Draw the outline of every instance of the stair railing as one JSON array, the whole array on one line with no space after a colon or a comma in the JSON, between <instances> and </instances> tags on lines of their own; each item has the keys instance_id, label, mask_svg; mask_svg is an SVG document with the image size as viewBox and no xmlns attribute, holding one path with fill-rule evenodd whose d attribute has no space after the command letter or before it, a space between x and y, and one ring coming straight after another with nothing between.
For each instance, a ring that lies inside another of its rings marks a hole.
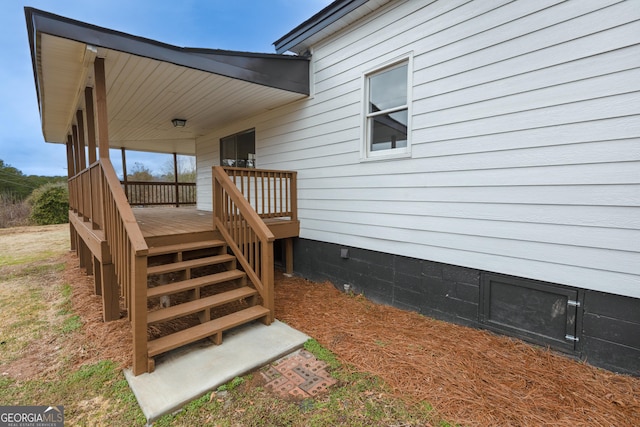
<instances>
[{"instance_id":1,"label":"stair railing","mask_svg":"<svg viewBox=\"0 0 640 427\"><path fill-rule=\"evenodd\" d=\"M69 179L69 196L70 210L89 224L93 230L102 230L109 249L111 266L102 268L115 273L115 278L111 272L101 278L102 286L112 286L116 295L115 287L119 287L119 294L122 298L132 324L133 340L133 371L135 376L148 371L147 342L147 261L148 247L114 169L109 159L102 158Z\"/></svg>"},{"instance_id":2,"label":"stair railing","mask_svg":"<svg viewBox=\"0 0 640 427\"><path fill-rule=\"evenodd\" d=\"M120 294L123 298L132 325L133 341L133 374L138 375L148 371L147 342L147 261L148 247L110 160L102 158L100 163L99 185L94 186L102 191L102 220L104 234L110 249L117 279L120 286Z\"/></svg>"},{"instance_id":3,"label":"stair railing","mask_svg":"<svg viewBox=\"0 0 640 427\"><path fill-rule=\"evenodd\" d=\"M222 167L214 166L212 170L214 227L219 230L243 268L248 277L262 297L264 307L270 310L266 324L270 324L275 319L274 294L274 259L273 244L275 237Z\"/></svg>"}]
</instances>

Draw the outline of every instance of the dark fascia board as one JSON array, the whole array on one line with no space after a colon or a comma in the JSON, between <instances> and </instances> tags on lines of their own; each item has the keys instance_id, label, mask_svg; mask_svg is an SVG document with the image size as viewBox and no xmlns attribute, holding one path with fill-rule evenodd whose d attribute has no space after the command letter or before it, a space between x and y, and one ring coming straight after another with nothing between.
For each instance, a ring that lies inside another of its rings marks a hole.
<instances>
[{"instance_id":1,"label":"dark fascia board","mask_svg":"<svg viewBox=\"0 0 640 427\"><path fill-rule=\"evenodd\" d=\"M206 49L183 48L74 20L25 6L25 13L36 84L39 94L39 86L37 68L37 33L43 33L83 43L97 47L101 47L182 66L265 86L306 95L310 94L309 81L309 58L299 56Z\"/></svg>"},{"instance_id":2,"label":"dark fascia board","mask_svg":"<svg viewBox=\"0 0 640 427\"><path fill-rule=\"evenodd\" d=\"M273 43L278 54L282 54L306 39L321 31L330 25L367 2L369 0L337 0L332 3L310 18Z\"/></svg>"}]
</instances>

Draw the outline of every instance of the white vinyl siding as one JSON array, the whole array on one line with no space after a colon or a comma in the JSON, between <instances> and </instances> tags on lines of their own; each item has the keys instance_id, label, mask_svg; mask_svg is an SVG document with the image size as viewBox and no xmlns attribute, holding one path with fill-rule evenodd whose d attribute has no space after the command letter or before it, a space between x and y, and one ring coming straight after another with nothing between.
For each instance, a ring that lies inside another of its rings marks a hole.
<instances>
[{"instance_id":1,"label":"white vinyl siding","mask_svg":"<svg viewBox=\"0 0 640 427\"><path fill-rule=\"evenodd\" d=\"M640 298L640 8L637 1L596 0L566 1L411 1L394 1L313 47L314 97L229 126L228 132L256 126L257 167L298 170L299 213L302 237ZM406 52L413 51L411 135L411 159L361 163L362 75ZM211 135L198 141L198 170L205 182L217 155L211 142L221 135ZM210 183L199 190L199 206L210 207Z\"/></svg>"}]
</instances>

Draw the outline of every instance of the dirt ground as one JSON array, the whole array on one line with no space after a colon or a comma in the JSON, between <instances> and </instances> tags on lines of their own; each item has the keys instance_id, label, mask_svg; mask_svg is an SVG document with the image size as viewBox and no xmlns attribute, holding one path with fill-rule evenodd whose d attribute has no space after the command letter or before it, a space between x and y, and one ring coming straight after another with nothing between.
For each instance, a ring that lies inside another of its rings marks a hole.
<instances>
[{"instance_id":1,"label":"dirt ground","mask_svg":"<svg viewBox=\"0 0 640 427\"><path fill-rule=\"evenodd\" d=\"M342 362L381 377L401 398L410 403L429 402L443 419L466 426L636 426L640 425L640 378L618 375L517 340L435 320L410 312L372 303L363 297L344 294L328 283L320 284L276 274L276 318L311 336L337 355ZM67 268L62 272L64 282L71 285L73 310L82 317L84 334L78 334L78 340L66 341L61 351L72 355L76 366L110 358L124 368L131 363L131 336L127 319L106 323L102 323L100 299L93 294L93 279L80 270L75 254L67 253L63 258ZM43 373L48 361L30 357L13 367L29 376ZM18 232L11 239L29 239L25 233ZM54 228L49 232L62 233L65 228Z\"/></svg>"},{"instance_id":2,"label":"dirt ground","mask_svg":"<svg viewBox=\"0 0 640 427\"><path fill-rule=\"evenodd\" d=\"M69 245L69 230L67 225L50 225L48 226L35 226L4 228L0 228L0 266L11 265L20 262L27 262L34 259L38 259L56 253L67 250ZM31 243L37 240L37 244Z\"/></svg>"}]
</instances>

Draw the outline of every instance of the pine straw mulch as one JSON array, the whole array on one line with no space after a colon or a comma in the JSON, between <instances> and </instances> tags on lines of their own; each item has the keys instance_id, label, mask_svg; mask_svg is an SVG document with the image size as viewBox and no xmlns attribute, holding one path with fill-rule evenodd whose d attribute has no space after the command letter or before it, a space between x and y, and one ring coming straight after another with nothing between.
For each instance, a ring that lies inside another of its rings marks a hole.
<instances>
[{"instance_id":1,"label":"pine straw mulch","mask_svg":"<svg viewBox=\"0 0 640 427\"><path fill-rule=\"evenodd\" d=\"M73 312L79 315L83 324L80 332L71 335L67 344L75 366L94 363L103 360L111 360L123 369L132 365L132 338L130 324L126 316L126 312L121 312L121 318L115 321L103 322L101 297L94 295L94 277L86 275L84 270L79 267L78 257L74 254L70 253L65 256L66 267L63 273L64 283L68 283L72 288L71 299Z\"/></svg>"},{"instance_id":2,"label":"pine straw mulch","mask_svg":"<svg viewBox=\"0 0 640 427\"><path fill-rule=\"evenodd\" d=\"M428 318L415 313L373 303L360 296L351 296L340 292L329 283L317 284L298 278L288 278L278 275L275 292L277 318L313 337L324 346L336 354L341 361L382 378L400 396L411 403L429 402L444 419L467 426L511 426L530 425L561 426L640 426L640 379L604 371L547 350L513 339Z\"/></svg>"}]
</instances>

